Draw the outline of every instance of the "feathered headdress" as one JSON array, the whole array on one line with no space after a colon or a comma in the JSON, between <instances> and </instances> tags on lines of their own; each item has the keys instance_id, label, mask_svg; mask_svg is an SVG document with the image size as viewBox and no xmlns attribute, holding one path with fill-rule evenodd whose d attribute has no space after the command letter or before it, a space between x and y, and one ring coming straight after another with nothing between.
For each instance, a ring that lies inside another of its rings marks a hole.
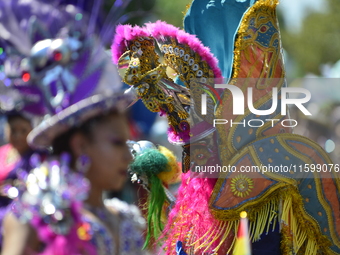
<instances>
[{"instance_id":1,"label":"feathered headdress","mask_svg":"<svg viewBox=\"0 0 340 255\"><path fill-rule=\"evenodd\" d=\"M49 146L54 138L74 125L78 125L93 116L111 108L125 108L132 101L131 97L122 94L120 80L116 68L111 64L108 56L95 30L93 14L89 16L73 5L61 5L57 8L44 2L36 1L25 3L18 1L5 1L2 5L3 12L1 18L2 27L0 35L1 42L4 46L6 57L4 63L4 71L7 77L11 79L13 88L19 91L27 100L25 110L34 114L48 116L41 125L33 130L28 139L32 146L39 147Z\"/></svg>"}]
</instances>

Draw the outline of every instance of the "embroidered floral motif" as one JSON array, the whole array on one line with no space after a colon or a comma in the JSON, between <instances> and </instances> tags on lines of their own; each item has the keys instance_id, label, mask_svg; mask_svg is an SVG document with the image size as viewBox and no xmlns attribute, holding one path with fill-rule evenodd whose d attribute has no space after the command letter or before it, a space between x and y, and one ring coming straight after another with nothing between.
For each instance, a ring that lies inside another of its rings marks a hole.
<instances>
[{"instance_id":1,"label":"embroidered floral motif","mask_svg":"<svg viewBox=\"0 0 340 255\"><path fill-rule=\"evenodd\" d=\"M254 186L253 185L253 180L250 178L244 175L239 175L231 179L231 189L234 195L240 197L246 197L252 190Z\"/></svg>"}]
</instances>

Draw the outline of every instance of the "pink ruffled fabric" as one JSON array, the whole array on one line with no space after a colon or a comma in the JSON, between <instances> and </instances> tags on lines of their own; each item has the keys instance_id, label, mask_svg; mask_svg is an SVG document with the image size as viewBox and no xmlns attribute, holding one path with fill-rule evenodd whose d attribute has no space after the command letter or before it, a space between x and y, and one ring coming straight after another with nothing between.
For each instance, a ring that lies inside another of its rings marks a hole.
<instances>
[{"instance_id":1,"label":"pink ruffled fabric","mask_svg":"<svg viewBox=\"0 0 340 255\"><path fill-rule=\"evenodd\" d=\"M71 210L72 217L74 221L71 229L67 235L58 235L53 232L50 225L46 224L41 218L35 218L30 221L33 227L37 232L39 239L46 244L44 251L36 255L77 255L84 254L84 252L89 255L97 255L96 247L86 240L81 240L79 237L77 232L79 224L81 224L81 214L80 212L81 208L81 204L73 203Z\"/></svg>"},{"instance_id":2,"label":"pink ruffled fabric","mask_svg":"<svg viewBox=\"0 0 340 255\"><path fill-rule=\"evenodd\" d=\"M198 38L194 35L185 32L185 31L178 28L174 26L161 21L158 21L154 23L146 23L146 29L148 30L152 37L162 40L163 37L172 37L177 39L179 43L188 45L193 50L199 54L208 64L212 69L214 73L215 78L222 78L222 73L218 66L218 60L214 57L209 48L204 46Z\"/></svg>"},{"instance_id":3,"label":"pink ruffled fabric","mask_svg":"<svg viewBox=\"0 0 340 255\"><path fill-rule=\"evenodd\" d=\"M161 21L158 21L154 23L147 23L145 27L134 26L128 25L121 25L117 26L116 30L116 34L113 41L111 48L112 56L112 60L116 65L121 55L126 51L127 42L132 40L138 37L145 37L150 36L156 39L161 40L165 37L169 37L176 38L179 43L189 45L191 49L198 53L208 64L212 69L214 73L215 78L222 78L222 73L218 66L218 60L213 55L208 47L205 47L195 35L192 35L174 26Z\"/></svg>"},{"instance_id":4,"label":"pink ruffled fabric","mask_svg":"<svg viewBox=\"0 0 340 255\"><path fill-rule=\"evenodd\" d=\"M112 59L113 63L117 64L120 57L126 50L127 45L127 41L129 41L133 40L138 37L145 37L149 36L148 32L143 28L138 26L124 25L118 25L116 29L116 32L111 48L112 55Z\"/></svg>"}]
</instances>

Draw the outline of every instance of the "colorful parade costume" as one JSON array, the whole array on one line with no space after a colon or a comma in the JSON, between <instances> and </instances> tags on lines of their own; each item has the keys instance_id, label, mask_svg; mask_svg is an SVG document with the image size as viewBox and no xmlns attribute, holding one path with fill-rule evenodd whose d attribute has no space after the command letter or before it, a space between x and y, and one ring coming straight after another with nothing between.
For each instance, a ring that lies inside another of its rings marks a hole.
<instances>
[{"instance_id":1,"label":"colorful parade costume","mask_svg":"<svg viewBox=\"0 0 340 255\"><path fill-rule=\"evenodd\" d=\"M102 44L95 27L96 16L100 3L94 4L94 12L89 16L72 5L57 5L55 0L52 4L41 1L22 2L18 1L4 1L1 5L1 28L0 39L6 53L5 64L5 73L11 80L12 89L21 93L27 99L24 110L32 114L44 116L44 120L30 133L28 139L33 148L49 148L55 138L68 131L81 125L89 119L114 111L123 112L135 97L128 93L124 94L117 70L112 64ZM19 170L17 180L14 186L5 186L4 190L10 198L15 198L11 211L22 222L28 223L34 228L41 243L39 254L96 254L100 255L117 254L142 254L144 220L140 215L137 207L126 204L116 199L105 200L105 208L92 207L84 203L90 189L89 182L84 176L85 162L80 161L78 172L71 170L71 155L64 153L59 156L43 158L35 154L29 159L33 169L28 173ZM114 238L111 229L117 230L119 238Z\"/></svg>"},{"instance_id":2,"label":"colorful parade costume","mask_svg":"<svg viewBox=\"0 0 340 255\"><path fill-rule=\"evenodd\" d=\"M280 35L276 15L277 0L239 1L212 1L194 0L184 20L185 30L196 35L209 49L205 48L195 37L164 23L148 24L143 28L124 26L118 28L113 47L114 59L122 67L128 67L123 80L134 87L148 109L166 114L170 124L169 140L183 145L184 152L183 163L184 170L198 166L234 166L237 171L220 173L212 176L196 173L183 174L182 182L175 205L170 212L163 236L167 254L197 254L230 254L235 242L240 212L247 211L250 223L250 237L253 243L253 254L340 254L340 208L339 197L340 181L338 169L331 170L332 162L327 154L318 144L304 137L292 134L290 122L281 111L282 90L286 85ZM245 95L248 87L252 88L254 109L263 110L271 109L277 88L277 108L267 115L253 114L247 106L243 115L233 115L233 102L230 91L225 89L212 90L212 82L208 78L221 78L221 72L226 80L214 82L220 84L224 82L238 87ZM287 171L269 172L261 171L249 174L240 172L241 167L255 167L270 166L290 166ZM200 115L202 90L209 95L207 115ZM178 87L165 72L166 66L174 69L183 87ZM217 125L213 127L211 118L226 120L241 123L237 125ZM265 123L265 119L276 119L272 122L259 126L242 125L254 119ZM327 168L324 172L304 171L318 165L323 165ZM160 63L154 48L156 42L165 61ZM185 120L190 130L181 128ZM211 52L219 59L218 67Z\"/></svg>"}]
</instances>

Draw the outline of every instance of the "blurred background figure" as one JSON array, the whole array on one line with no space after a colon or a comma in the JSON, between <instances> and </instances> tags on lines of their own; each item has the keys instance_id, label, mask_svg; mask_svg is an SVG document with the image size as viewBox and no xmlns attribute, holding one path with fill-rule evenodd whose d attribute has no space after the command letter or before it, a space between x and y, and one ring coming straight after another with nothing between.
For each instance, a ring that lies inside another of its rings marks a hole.
<instances>
[{"instance_id":1,"label":"blurred background figure","mask_svg":"<svg viewBox=\"0 0 340 255\"><path fill-rule=\"evenodd\" d=\"M0 186L10 183L17 178L17 169L28 169L29 159L32 154L33 154L33 150L29 146L26 139L28 134L33 129L32 125L31 120L18 112L12 112L7 113L5 118L8 122L4 124L5 142L9 142L8 143L0 147ZM7 213L8 207L11 204L12 200L6 196L0 195L0 228L2 228L2 222L5 215ZM2 232L0 235L0 249L2 244Z\"/></svg>"},{"instance_id":2,"label":"blurred background figure","mask_svg":"<svg viewBox=\"0 0 340 255\"><path fill-rule=\"evenodd\" d=\"M23 115L17 112L7 113L7 123L5 128L5 132L6 140L8 143L0 147L0 182L4 181L8 176L10 174L13 179L14 171L11 175L10 172L13 170L20 160L22 158L31 154L31 150L26 140L27 136L32 129L33 128L30 120Z\"/></svg>"},{"instance_id":3,"label":"blurred background figure","mask_svg":"<svg viewBox=\"0 0 340 255\"><path fill-rule=\"evenodd\" d=\"M121 254L145 254L141 249L143 242L142 230L144 223L137 208L115 199L103 201L103 190L120 190L128 178L127 169L132 157L126 142L129 137L129 130L126 119L122 113L135 98L130 94L124 94L118 73L104 47L106 33L112 35L105 29L114 26L125 4L116 0L109 17L113 19L109 25L105 21L101 27L105 34L100 33L98 26L102 1L94 1L89 13L83 12L78 6L68 5L68 1L5 1L0 5L1 13L0 46L3 42L6 55L3 67L7 78L11 79L11 88L19 92L28 102L22 105L32 114L36 114L42 117L42 121L30 132L27 138L29 144L36 149L47 149L50 157L41 157L35 154L27 160L32 166L26 167L29 172L18 171L18 179L11 187L6 186L3 190L10 198L16 198L5 217L2 231L4 235L2 254L29 254L33 253L56 254L94 254L98 255ZM17 139L10 139L18 149L18 155L27 153ZM16 126L16 131L24 132Z\"/></svg>"}]
</instances>

